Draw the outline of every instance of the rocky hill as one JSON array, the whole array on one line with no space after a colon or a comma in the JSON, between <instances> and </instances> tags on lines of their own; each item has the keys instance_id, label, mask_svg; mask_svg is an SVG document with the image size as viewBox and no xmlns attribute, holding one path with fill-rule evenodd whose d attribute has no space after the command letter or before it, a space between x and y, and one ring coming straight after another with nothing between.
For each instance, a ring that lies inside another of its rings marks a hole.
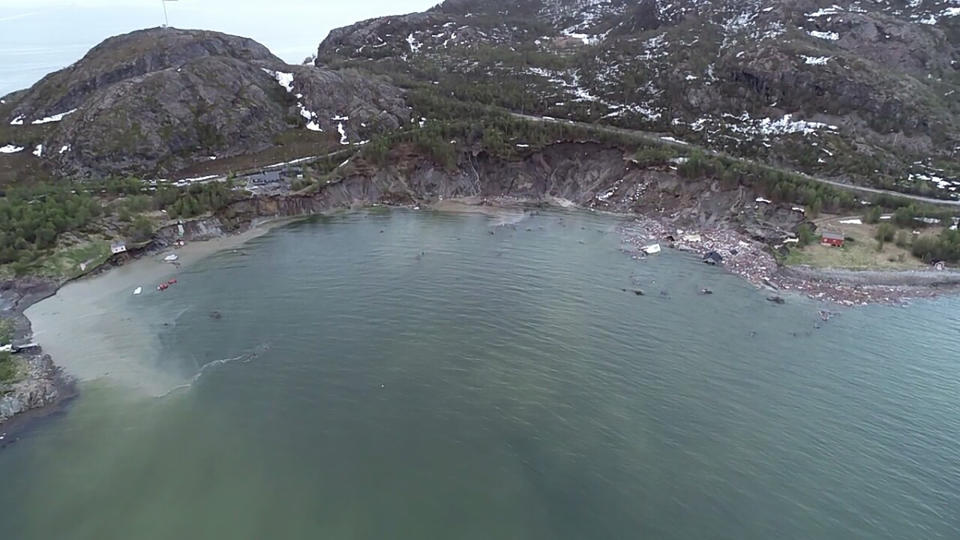
<instances>
[{"instance_id":1,"label":"rocky hill","mask_svg":"<svg viewBox=\"0 0 960 540\"><path fill-rule=\"evenodd\" d=\"M0 160L35 161L60 176L84 177L133 174L142 175L167 175L199 162L260 151L276 144L283 137L307 137L319 148L357 143L377 132L391 130L408 121L408 111L399 88L354 72L288 65L253 40L212 32L160 28L140 31L106 40L72 66L49 75L29 89L6 96L0 104L0 146L7 148Z\"/></svg>"},{"instance_id":2,"label":"rocky hill","mask_svg":"<svg viewBox=\"0 0 960 540\"><path fill-rule=\"evenodd\" d=\"M960 2L953 0L527 0L523 1L449 0L427 12L365 21L332 32L320 45L315 65L357 68L391 75L398 84L467 102L483 103L517 112L608 124L651 132L717 150L839 180L946 198L960 198ZM429 123L431 110L417 110Z\"/></svg>"}]
</instances>

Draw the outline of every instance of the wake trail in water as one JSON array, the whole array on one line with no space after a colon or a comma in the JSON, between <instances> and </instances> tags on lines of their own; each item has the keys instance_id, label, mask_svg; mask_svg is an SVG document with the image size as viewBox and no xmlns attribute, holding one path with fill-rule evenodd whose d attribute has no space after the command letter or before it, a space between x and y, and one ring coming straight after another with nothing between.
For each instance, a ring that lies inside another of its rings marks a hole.
<instances>
[{"instance_id":1,"label":"wake trail in water","mask_svg":"<svg viewBox=\"0 0 960 540\"><path fill-rule=\"evenodd\" d=\"M184 383L176 386L164 393L156 397L159 398L165 398L176 392L192 388L206 373L217 368L233 363L247 364L258 358L262 354L270 350L270 344L262 344L250 352L234 357L215 360L201 366L197 373Z\"/></svg>"}]
</instances>

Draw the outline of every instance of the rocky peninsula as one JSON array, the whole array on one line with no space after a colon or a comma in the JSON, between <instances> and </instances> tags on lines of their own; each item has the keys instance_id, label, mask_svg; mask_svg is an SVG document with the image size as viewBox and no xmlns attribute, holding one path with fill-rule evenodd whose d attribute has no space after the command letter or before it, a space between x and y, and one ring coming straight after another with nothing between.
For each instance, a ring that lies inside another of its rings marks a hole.
<instances>
[{"instance_id":1,"label":"rocky peninsula","mask_svg":"<svg viewBox=\"0 0 960 540\"><path fill-rule=\"evenodd\" d=\"M71 377L55 365L51 357L43 353L40 346L32 342L31 322L22 314L30 306L56 293L59 284L49 280L28 278L8 281L0 283L0 315L4 320L12 322L14 329L11 346L12 353L9 362L13 363L15 374L11 382L0 383L0 437L5 436L3 425L16 416L32 411L56 406L75 395L75 384Z\"/></svg>"}]
</instances>

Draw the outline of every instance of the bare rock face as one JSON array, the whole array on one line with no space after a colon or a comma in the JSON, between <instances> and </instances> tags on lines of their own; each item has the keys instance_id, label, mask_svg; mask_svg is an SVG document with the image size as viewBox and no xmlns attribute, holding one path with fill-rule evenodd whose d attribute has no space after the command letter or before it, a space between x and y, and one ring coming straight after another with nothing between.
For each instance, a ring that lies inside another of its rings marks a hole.
<instances>
[{"instance_id":1,"label":"bare rock face","mask_svg":"<svg viewBox=\"0 0 960 540\"><path fill-rule=\"evenodd\" d=\"M403 51L400 45L411 32L419 30L426 26L443 25L453 19L442 14L428 12L401 16L376 18L362 21L350 26L332 30L319 47L320 51L337 51L349 55L351 50L376 57L389 56ZM317 66L323 66L322 59L316 59ZM394 39L384 39L386 37Z\"/></svg>"},{"instance_id":2,"label":"bare rock face","mask_svg":"<svg viewBox=\"0 0 960 540\"><path fill-rule=\"evenodd\" d=\"M80 107L92 95L102 88L166 69L180 67L194 60L210 57L230 58L243 62L262 62L276 64L283 63L265 47L250 39L213 32L156 28L132 33L108 39L89 51L83 59L63 70L50 74L36 84L14 109L14 116L22 116L29 120L48 117Z\"/></svg>"},{"instance_id":3,"label":"bare rock face","mask_svg":"<svg viewBox=\"0 0 960 540\"><path fill-rule=\"evenodd\" d=\"M0 424L21 413L53 405L73 395L74 391L73 380L54 364L50 356L44 354L38 349L21 351L11 357L17 368L17 375L13 381L0 382ZM14 322L14 343L23 344L32 339L32 332L29 320L22 314L29 306L55 293L58 284L53 281L40 278L20 278L0 282L0 316Z\"/></svg>"},{"instance_id":4,"label":"bare rock face","mask_svg":"<svg viewBox=\"0 0 960 540\"><path fill-rule=\"evenodd\" d=\"M33 146L41 142L46 151L39 157L60 175L80 178L115 175L164 175L213 156L228 157L273 147L279 134L293 130L329 131L338 138L341 128L354 142L368 138L379 130L393 129L410 117L400 90L374 77L307 66L289 66L253 40L212 32L164 28L140 31L106 40L74 65L46 77L29 90L6 97L14 105L0 122L17 124L9 132L29 132Z\"/></svg>"},{"instance_id":5,"label":"bare rock face","mask_svg":"<svg viewBox=\"0 0 960 540\"><path fill-rule=\"evenodd\" d=\"M26 359L25 375L22 380L4 389L0 399L0 424L19 414L53 405L73 394L73 382L53 362L49 355L40 355Z\"/></svg>"}]
</instances>

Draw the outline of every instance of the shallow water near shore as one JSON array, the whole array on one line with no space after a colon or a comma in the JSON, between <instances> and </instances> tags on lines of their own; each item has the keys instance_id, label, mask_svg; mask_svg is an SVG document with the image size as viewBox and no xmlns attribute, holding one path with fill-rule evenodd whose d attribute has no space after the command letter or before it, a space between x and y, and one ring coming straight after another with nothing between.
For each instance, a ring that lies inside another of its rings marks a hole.
<instances>
[{"instance_id":1,"label":"shallow water near shore","mask_svg":"<svg viewBox=\"0 0 960 540\"><path fill-rule=\"evenodd\" d=\"M359 212L294 223L188 263L181 270L135 267L69 287L29 311L40 343L82 380L80 398L0 452L0 519L5 537L21 539L74 538L546 538L956 538L960 519L960 301L951 297L903 307L870 306L820 322L817 303L793 295L780 307L742 280L676 252L637 262L621 251L617 217L559 211L525 218L394 210ZM150 282L175 276L179 283L162 294Z\"/></svg>"}]
</instances>

